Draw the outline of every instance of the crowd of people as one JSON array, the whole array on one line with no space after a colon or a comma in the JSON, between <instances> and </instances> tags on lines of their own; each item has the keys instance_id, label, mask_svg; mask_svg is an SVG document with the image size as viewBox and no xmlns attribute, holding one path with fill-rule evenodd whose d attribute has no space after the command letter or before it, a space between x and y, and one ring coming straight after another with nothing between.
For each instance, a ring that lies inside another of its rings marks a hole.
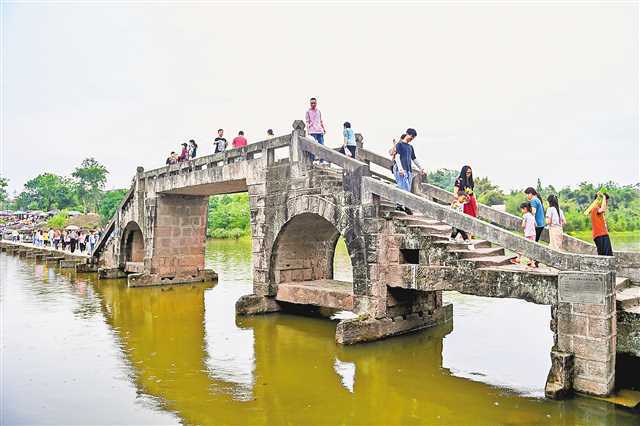
<instances>
[{"instance_id":1,"label":"crowd of people","mask_svg":"<svg viewBox=\"0 0 640 426\"><path fill-rule=\"evenodd\" d=\"M100 237L100 231L95 229L87 231L72 229L68 230L52 228L48 230L37 230L32 237L32 242L35 247L47 247L59 250L68 251L73 254L77 251L82 254L86 253L88 254L92 253Z\"/></svg>"},{"instance_id":2,"label":"crowd of people","mask_svg":"<svg viewBox=\"0 0 640 426\"><path fill-rule=\"evenodd\" d=\"M195 140L191 139L188 143L184 142L181 144L180 155L175 151L171 151L165 162L166 165L176 164L194 159L197 155L198 145ZM213 142L214 154L220 153L226 151L228 148L228 142L224 135L224 129L218 129L218 134ZM244 131L240 130L237 135L232 139L231 146L232 149L242 148L248 144ZM267 139L275 137L272 129L268 129L266 135Z\"/></svg>"}]
</instances>

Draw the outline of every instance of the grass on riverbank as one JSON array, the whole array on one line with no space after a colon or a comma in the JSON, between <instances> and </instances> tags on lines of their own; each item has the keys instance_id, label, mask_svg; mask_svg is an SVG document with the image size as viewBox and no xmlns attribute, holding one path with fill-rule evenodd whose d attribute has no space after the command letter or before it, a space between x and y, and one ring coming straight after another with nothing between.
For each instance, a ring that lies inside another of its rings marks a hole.
<instances>
[{"instance_id":1,"label":"grass on riverbank","mask_svg":"<svg viewBox=\"0 0 640 426\"><path fill-rule=\"evenodd\" d=\"M619 231L609 233L614 250L631 251L640 251L640 231ZM591 229L586 231L571 232L570 235L574 237L593 244Z\"/></svg>"}]
</instances>

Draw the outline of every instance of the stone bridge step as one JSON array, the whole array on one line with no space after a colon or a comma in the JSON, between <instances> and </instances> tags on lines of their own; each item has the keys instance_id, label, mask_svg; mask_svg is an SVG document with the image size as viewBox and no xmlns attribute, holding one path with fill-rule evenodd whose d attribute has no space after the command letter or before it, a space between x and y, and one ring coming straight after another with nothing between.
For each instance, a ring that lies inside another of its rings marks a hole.
<instances>
[{"instance_id":1,"label":"stone bridge step","mask_svg":"<svg viewBox=\"0 0 640 426\"><path fill-rule=\"evenodd\" d=\"M620 291L630 286L631 286L631 281L629 278L616 276L616 291Z\"/></svg>"},{"instance_id":2,"label":"stone bridge step","mask_svg":"<svg viewBox=\"0 0 640 426\"><path fill-rule=\"evenodd\" d=\"M413 230L421 231L423 233L431 233L450 236L452 231L451 227L447 225L440 225L418 224L412 224L407 227Z\"/></svg>"},{"instance_id":3,"label":"stone bridge step","mask_svg":"<svg viewBox=\"0 0 640 426\"><path fill-rule=\"evenodd\" d=\"M506 255L502 256L486 256L473 258L463 259L460 261L472 263L475 268L479 268L497 266L507 265L511 265L511 259L518 257L515 255Z\"/></svg>"},{"instance_id":4,"label":"stone bridge step","mask_svg":"<svg viewBox=\"0 0 640 426\"><path fill-rule=\"evenodd\" d=\"M617 292L616 296L617 308L622 309L628 310L630 308L640 307L640 286L632 286Z\"/></svg>"},{"instance_id":5,"label":"stone bridge step","mask_svg":"<svg viewBox=\"0 0 640 426\"><path fill-rule=\"evenodd\" d=\"M350 311L353 310L353 283L334 280L315 280L311 281L291 282L278 284L276 299L278 301L299 304L303 304Z\"/></svg>"},{"instance_id":6,"label":"stone bridge step","mask_svg":"<svg viewBox=\"0 0 640 426\"><path fill-rule=\"evenodd\" d=\"M517 265L509 263L508 265L494 266L484 267L476 269L478 271L496 271L514 273L525 273L535 275L553 277L558 277L558 270L551 268L546 267L532 268L525 265L519 264Z\"/></svg>"},{"instance_id":7,"label":"stone bridge step","mask_svg":"<svg viewBox=\"0 0 640 426\"><path fill-rule=\"evenodd\" d=\"M505 252L504 248L500 247L493 247L489 248L476 248L472 250L468 249L451 249L447 251L458 256L459 258L464 259L485 257L496 256L504 256Z\"/></svg>"},{"instance_id":8,"label":"stone bridge step","mask_svg":"<svg viewBox=\"0 0 640 426\"><path fill-rule=\"evenodd\" d=\"M449 240L445 241L439 241L434 244L442 245L446 247L450 250L461 249L468 249L469 246L472 245L476 248L489 248L492 246L490 242L485 240L477 240L473 239L475 240L471 240L471 243L467 243L461 240L457 240L453 241Z\"/></svg>"}]
</instances>

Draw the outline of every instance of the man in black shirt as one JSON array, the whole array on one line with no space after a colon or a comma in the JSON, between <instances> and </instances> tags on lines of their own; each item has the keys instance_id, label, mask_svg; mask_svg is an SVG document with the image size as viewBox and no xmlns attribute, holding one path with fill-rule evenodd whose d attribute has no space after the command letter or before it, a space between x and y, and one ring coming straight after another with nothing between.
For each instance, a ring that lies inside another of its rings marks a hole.
<instances>
[{"instance_id":1,"label":"man in black shirt","mask_svg":"<svg viewBox=\"0 0 640 426\"><path fill-rule=\"evenodd\" d=\"M215 146L214 147L214 154L216 153L223 152L226 150L227 144L227 140L223 137L223 133L224 133L223 129L218 129L218 136L214 141Z\"/></svg>"}]
</instances>

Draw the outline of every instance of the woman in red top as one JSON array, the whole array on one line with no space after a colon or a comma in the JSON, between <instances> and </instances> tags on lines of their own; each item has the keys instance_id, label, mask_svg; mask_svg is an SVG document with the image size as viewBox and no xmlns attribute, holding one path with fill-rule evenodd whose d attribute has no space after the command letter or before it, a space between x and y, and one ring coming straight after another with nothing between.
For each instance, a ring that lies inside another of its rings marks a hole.
<instances>
[{"instance_id":1,"label":"woman in red top","mask_svg":"<svg viewBox=\"0 0 640 426\"><path fill-rule=\"evenodd\" d=\"M473 193L474 189L473 173L470 166L466 165L462 167L459 177L456 180L454 186L454 194L458 194L459 191L464 191L468 196L468 202L464 204L463 212L468 215L473 217L477 217L477 210L478 212L477 201Z\"/></svg>"}]
</instances>

